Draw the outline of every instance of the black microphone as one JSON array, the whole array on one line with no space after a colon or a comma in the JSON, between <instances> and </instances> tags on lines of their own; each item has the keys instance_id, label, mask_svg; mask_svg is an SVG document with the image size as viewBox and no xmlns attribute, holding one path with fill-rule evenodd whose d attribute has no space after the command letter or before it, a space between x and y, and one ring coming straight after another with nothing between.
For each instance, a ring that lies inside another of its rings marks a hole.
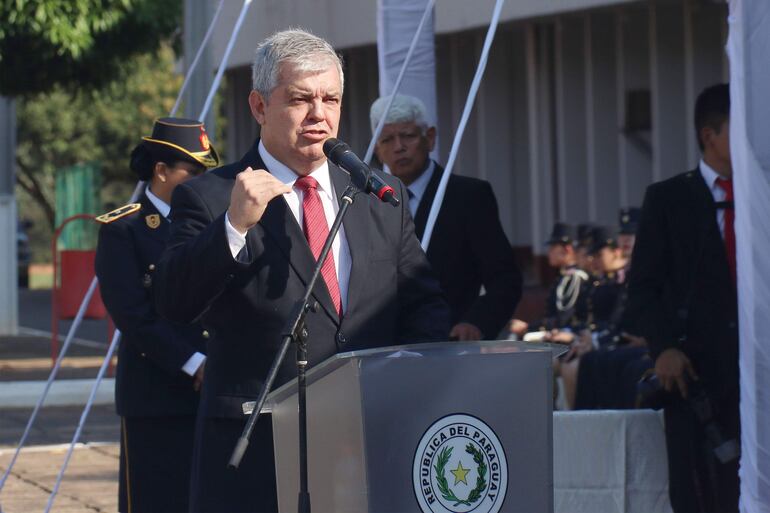
<instances>
[{"instance_id":1,"label":"black microphone","mask_svg":"<svg viewBox=\"0 0 770 513\"><path fill-rule=\"evenodd\" d=\"M373 173L369 167L355 155L347 144L335 138L328 138L323 145L323 150L328 159L334 164L350 174L352 183L358 188L366 193L370 193L378 197L381 201L389 203L394 206L398 206L401 202L396 197L393 188L384 182L377 174Z\"/></svg>"}]
</instances>

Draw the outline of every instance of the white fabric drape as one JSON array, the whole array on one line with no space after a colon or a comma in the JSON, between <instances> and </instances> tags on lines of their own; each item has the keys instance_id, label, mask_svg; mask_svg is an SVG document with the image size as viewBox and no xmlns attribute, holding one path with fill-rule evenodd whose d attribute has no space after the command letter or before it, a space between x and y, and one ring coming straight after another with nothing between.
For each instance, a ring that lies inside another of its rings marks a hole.
<instances>
[{"instance_id":1,"label":"white fabric drape","mask_svg":"<svg viewBox=\"0 0 770 513\"><path fill-rule=\"evenodd\" d=\"M730 132L736 206L736 229L739 302L742 442L741 477L741 512L770 513L770 266L767 261L770 250L770 170L769 145L770 101L768 97L770 85L770 3L765 0L730 0L728 53L730 61L731 103Z\"/></svg>"},{"instance_id":2,"label":"white fabric drape","mask_svg":"<svg viewBox=\"0 0 770 513\"><path fill-rule=\"evenodd\" d=\"M391 94L396 80L403 65L412 40L429 0L378 0L377 21L377 38L379 73L379 88L381 97ZM434 35L434 16L432 12L420 35L409 65L397 93L414 96L421 99L426 107L430 124L437 125L437 113ZM433 154L438 155L438 141Z\"/></svg>"},{"instance_id":3,"label":"white fabric drape","mask_svg":"<svg viewBox=\"0 0 770 513\"><path fill-rule=\"evenodd\" d=\"M668 473L662 413L650 410L596 410L586 411L553 412L553 455L554 513L672 513L668 494Z\"/></svg>"}]
</instances>

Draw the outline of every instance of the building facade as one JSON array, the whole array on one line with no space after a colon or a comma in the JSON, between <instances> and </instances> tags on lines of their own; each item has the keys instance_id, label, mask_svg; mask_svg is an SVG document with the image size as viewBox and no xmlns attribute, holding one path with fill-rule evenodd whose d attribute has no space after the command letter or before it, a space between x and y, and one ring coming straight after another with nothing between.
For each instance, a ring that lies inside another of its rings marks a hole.
<instances>
[{"instance_id":1,"label":"building facade","mask_svg":"<svg viewBox=\"0 0 770 513\"><path fill-rule=\"evenodd\" d=\"M692 120L693 103L701 88L728 79L728 63L724 48L727 35L727 4L718 0L520 0L506 3L474 109L453 172L490 180L497 194L503 225L514 247L525 262L544 252L543 241L554 220L616 224L619 207L640 205L647 184L695 167L699 157ZM241 156L259 133L245 100L251 88L250 61L256 44L270 33L291 26L302 26L330 40L344 56L346 80L340 136L363 156L371 136L367 108L378 95L375 0L256 0L251 7L227 68L225 98L228 160ZM437 88L441 162L446 161L482 47L495 1L439 0L435 9ZM241 3L227 1L213 41L213 63L220 62ZM537 276L537 267L528 269L530 278Z\"/></svg>"}]
</instances>

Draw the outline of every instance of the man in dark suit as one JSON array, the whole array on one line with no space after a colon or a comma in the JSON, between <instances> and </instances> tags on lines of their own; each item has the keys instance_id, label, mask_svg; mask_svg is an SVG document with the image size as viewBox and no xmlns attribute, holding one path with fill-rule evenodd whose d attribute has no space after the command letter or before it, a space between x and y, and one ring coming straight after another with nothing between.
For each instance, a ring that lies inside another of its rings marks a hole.
<instances>
[{"instance_id":1,"label":"man in dark suit","mask_svg":"<svg viewBox=\"0 0 770 513\"><path fill-rule=\"evenodd\" d=\"M496 339L513 314L522 292L522 277L514 262L512 250L500 223L495 196L489 183L482 180L453 174L449 179L444 197L427 250L427 256L440 281L451 310L451 337L464 340ZM414 219L416 236L422 239L431 207L444 169L429 157L435 142L436 128L428 126L425 107L418 98L397 94L386 117L385 125L376 143L376 153L380 161L407 186L410 211ZM369 112L373 132L383 115L389 98L383 97L374 102ZM482 286L485 293L480 295Z\"/></svg>"},{"instance_id":2,"label":"man in dark suit","mask_svg":"<svg viewBox=\"0 0 770 513\"><path fill-rule=\"evenodd\" d=\"M737 300L735 281L735 240L729 140L729 87L722 84L707 88L698 97L695 108L695 126L703 157L697 169L650 186L646 192L629 280L629 306L637 315L637 324L648 342L658 378L670 395L665 411L671 501L675 512L738 511L738 454L715 456L715 430L705 430L709 415L704 415L703 396L710 402L715 426L723 441L738 440L740 432L739 402Z\"/></svg>"},{"instance_id":3,"label":"man in dark suit","mask_svg":"<svg viewBox=\"0 0 770 513\"><path fill-rule=\"evenodd\" d=\"M179 184L219 164L217 153L209 144L203 125L198 121L175 118L162 118L155 122L152 135L144 139L132 152L130 167L148 186L136 204L131 204L97 218L103 224L100 230L95 265L103 299L113 320L122 333L117 366L115 393L116 409L121 418L119 502L118 507L120 512L168 512L187 511L195 421L205 363L205 339L207 334L198 324L182 325L159 318L152 297L154 269L169 237L169 204L173 189Z\"/></svg>"},{"instance_id":4,"label":"man in dark suit","mask_svg":"<svg viewBox=\"0 0 770 513\"><path fill-rule=\"evenodd\" d=\"M328 42L298 29L276 33L257 46L249 105L261 129L261 137L239 162L217 169L179 187L172 199L172 239L159 267L157 303L167 317L187 323L199 318L211 336L196 435L191 502L191 511L277 511L271 420L268 415L259 419L244 459L236 472L227 470L227 462L244 425L242 403L256 399L282 339L281 332L296 300L301 297L350 177L327 160L322 150L324 140L337 135L344 76L338 56ZM397 209L361 194L350 208L313 293L321 308L307 317L310 367L341 351L445 338L448 328L448 309L414 233L414 226L403 202ZM280 368L278 385L295 376L295 360L288 357ZM384 177L400 197L407 197L404 186L391 177Z\"/></svg>"}]
</instances>

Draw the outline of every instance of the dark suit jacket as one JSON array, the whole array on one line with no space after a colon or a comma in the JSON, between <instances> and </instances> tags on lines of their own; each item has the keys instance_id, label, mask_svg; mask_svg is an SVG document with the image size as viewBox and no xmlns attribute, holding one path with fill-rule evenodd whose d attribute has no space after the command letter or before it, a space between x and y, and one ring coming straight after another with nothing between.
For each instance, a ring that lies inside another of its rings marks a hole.
<instances>
[{"instance_id":1,"label":"dark suit jacket","mask_svg":"<svg viewBox=\"0 0 770 513\"><path fill-rule=\"evenodd\" d=\"M196 413L199 394L192 389L193 379L180 369L196 351L205 353L205 344L200 326L175 324L160 318L156 312L152 296L152 266L156 265L169 236L169 223L157 211L146 195L141 195L141 211L100 227L95 266L103 300L118 329L123 333L118 352L118 362L116 374L116 405L118 414L125 416L158 416ZM149 215L159 215L160 225L153 230L145 220Z\"/></svg>"},{"instance_id":2,"label":"dark suit jacket","mask_svg":"<svg viewBox=\"0 0 770 513\"><path fill-rule=\"evenodd\" d=\"M452 174L448 182L443 202L438 215L427 253L428 258L441 283L451 310L451 323L468 322L478 327L486 339L496 339L502 329L512 316L522 293L522 277L514 261L512 249L500 223L496 199L489 182L477 179ZM415 229L418 239L422 238L431 206L444 169L436 164L433 174L419 205L415 217ZM478 296L482 284L486 292L484 296Z\"/></svg>"},{"instance_id":3,"label":"dark suit jacket","mask_svg":"<svg viewBox=\"0 0 770 513\"><path fill-rule=\"evenodd\" d=\"M281 342L281 331L295 301L300 298L315 263L302 230L282 197L270 202L260 222L247 233L246 242L247 263L234 260L230 252L225 227L225 215L236 175L246 167L265 168L256 145L238 162L215 170L176 187L172 201L172 239L159 264L156 300L162 314L176 321L190 322L200 318L210 335L202 408L204 415L243 419L242 402L256 398ZM445 338L448 330L448 312L443 296L414 234L413 224L403 203L398 209L360 194L343 221L352 259L347 308L340 322L323 279L318 281L313 294L322 308L308 316L310 366L318 364L336 352ZM330 178L339 197L350 181L346 173L329 163ZM286 358L277 379L277 385L295 376L295 358ZM403 185L391 176L382 176L402 198L407 196Z\"/></svg>"},{"instance_id":4,"label":"dark suit jacket","mask_svg":"<svg viewBox=\"0 0 770 513\"><path fill-rule=\"evenodd\" d=\"M641 333L648 341L653 359L667 348L676 347L685 352L691 360L713 399L737 393L738 384L738 344L736 291L730 276L725 247L716 218L716 204L699 170L694 170L649 186L645 196L629 278L629 308L635 313Z\"/></svg>"}]
</instances>

